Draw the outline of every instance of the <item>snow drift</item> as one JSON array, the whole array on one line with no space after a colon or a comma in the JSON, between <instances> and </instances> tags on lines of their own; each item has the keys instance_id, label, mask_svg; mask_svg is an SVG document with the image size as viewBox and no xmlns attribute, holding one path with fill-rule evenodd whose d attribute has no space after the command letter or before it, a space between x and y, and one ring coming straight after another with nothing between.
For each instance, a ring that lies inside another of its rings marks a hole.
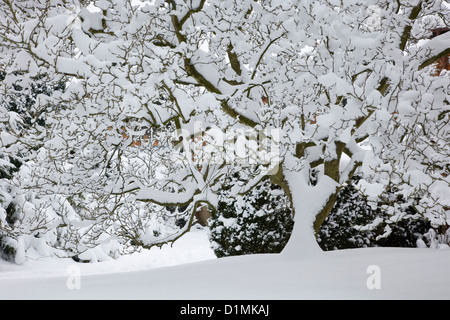
<instances>
[{"instance_id":1,"label":"snow drift","mask_svg":"<svg viewBox=\"0 0 450 320\"><path fill-rule=\"evenodd\" d=\"M124 257L117 260L91 264L80 264L68 259L33 261L21 266L0 262L0 299L97 299L206 300L250 300L351 299L450 299L450 255L448 250L390 248L357 249L325 252L307 258L291 257L281 254L253 255L215 259L208 248L205 235L200 232L193 232L170 247ZM78 276L78 287L71 282L73 276Z\"/></svg>"}]
</instances>

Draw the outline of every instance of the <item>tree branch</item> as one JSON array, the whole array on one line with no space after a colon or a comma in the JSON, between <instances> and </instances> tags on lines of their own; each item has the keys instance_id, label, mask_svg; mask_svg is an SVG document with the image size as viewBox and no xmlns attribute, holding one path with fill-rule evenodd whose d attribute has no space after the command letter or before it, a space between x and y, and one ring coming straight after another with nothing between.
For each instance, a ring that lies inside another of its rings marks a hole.
<instances>
[{"instance_id":1,"label":"tree branch","mask_svg":"<svg viewBox=\"0 0 450 320\"><path fill-rule=\"evenodd\" d=\"M255 68L251 77L252 81L255 78L257 70L259 66L262 61L263 58L268 50L272 45L275 42L283 36L284 35L280 35L280 36L275 38L271 40L261 54L258 60L256 66L255 64Z\"/></svg>"},{"instance_id":2,"label":"tree branch","mask_svg":"<svg viewBox=\"0 0 450 320\"><path fill-rule=\"evenodd\" d=\"M230 43L227 49L227 54L230 61L231 66L234 71L240 76L242 75L242 72L240 62L239 62L237 54L234 52L233 53L234 46Z\"/></svg>"},{"instance_id":3,"label":"tree branch","mask_svg":"<svg viewBox=\"0 0 450 320\"><path fill-rule=\"evenodd\" d=\"M405 26L404 31L401 37L401 40L399 48L403 51L405 50L407 43L411 36L412 25L409 25ZM409 17L409 20L415 20L419 15L422 10L422 1L419 1L418 5L412 9L412 11Z\"/></svg>"},{"instance_id":4,"label":"tree branch","mask_svg":"<svg viewBox=\"0 0 450 320\"><path fill-rule=\"evenodd\" d=\"M449 55L450 55L450 48L447 48L447 49L432 57L428 59L419 66L418 70L421 70L433 64L439 60Z\"/></svg>"},{"instance_id":5,"label":"tree branch","mask_svg":"<svg viewBox=\"0 0 450 320\"><path fill-rule=\"evenodd\" d=\"M222 95L222 92L215 86L204 77L195 67L192 62L189 58L184 58L184 66L187 74L191 77L195 79L199 85L203 86L208 91L215 94ZM221 100L221 104L223 111L233 118L244 124L253 128L259 124L257 122L241 114L229 106L228 101L226 100ZM182 25L176 16L172 14L171 18L172 22L177 38L180 43L185 42L186 44L187 40L186 38L181 32ZM192 14L197 11L192 10Z\"/></svg>"},{"instance_id":6,"label":"tree branch","mask_svg":"<svg viewBox=\"0 0 450 320\"><path fill-rule=\"evenodd\" d=\"M230 116L235 119L239 120L239 122L243 124L253 128L257 126L259 123L247 117L242 115L231 107L229 106L228 101L229 100L222 100L221 103L222 110Z\"/></svg>"},{"instance_id":7,"label":"tree branch","mask_svg":"<svg viewBox=\"0 0 450 320\"><path fill-rule=\"evenodd\" d=\"M204 5L206 2L206 0L201 0L199 5L197 8L189 10L187 14L181 19L179 23L180 27L182 27L187 20L194 14L199 12L203 9Z\"/></svg>"}]
</instances>

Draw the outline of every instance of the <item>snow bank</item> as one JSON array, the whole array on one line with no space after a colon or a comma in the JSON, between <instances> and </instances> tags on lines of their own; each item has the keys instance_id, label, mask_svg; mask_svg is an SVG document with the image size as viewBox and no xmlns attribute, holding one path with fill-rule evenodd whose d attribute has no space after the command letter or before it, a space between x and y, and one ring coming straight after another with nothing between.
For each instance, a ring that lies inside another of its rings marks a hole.
<instances>
[{"instance_id":1,"label":"snow bank","mask_svg":"<svg viewBox=\"0 0 450 320\"><path fill-rule=\"evenodd\" d=\"M64 277L68 276L67 270L74 266L78 267L83 275L93 275L139 271L146 270L214 259L216 258L213 252L209 247L208 233L207 229L194 227L190 232L177 241L172 246L166 245L161 248L154 247L150 250L144 250L128 255L121 256L117 259L106 259L102 262L92 263L76 263L71 259L55 258L53 257L36 259L28 256L28 261L20 266L4 261L0 259L0 300L3 295L1 281L5 279Z\"/></svg>"},{"instance_id":2,"label":"snow bank","mask_svg":"<svg viewBox=\"0 0 450 320\"><path fill-rule=\"evenodd\" d=\"M63 259L30 263L20 266L0 262L0 299L136 299L171 300L175 299L202 300L231 299L235 300L248 299L296 300L301 299L450 299L450 255L448 250L384 248L359 249L325 252L321 255L305 258L289 258L282 255L253 255L215 259L210 251L205 232L193 232L175 244L173 248L167 247L160 251L142 253L102 263L90 264L79 264ZM71 277L77 277L78 286L70 285Z\"/></svg>"}]
</instances>

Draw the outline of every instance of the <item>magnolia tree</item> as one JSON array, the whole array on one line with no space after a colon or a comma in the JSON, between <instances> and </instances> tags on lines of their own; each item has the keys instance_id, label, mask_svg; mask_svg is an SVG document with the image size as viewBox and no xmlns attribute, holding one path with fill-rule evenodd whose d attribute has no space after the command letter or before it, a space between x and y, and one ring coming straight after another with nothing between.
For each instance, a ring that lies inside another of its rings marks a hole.
<instances>
[{"instance_id":1,"label":"magnolia tree","mask_svg":"<svg viewBox=\"0 0 450 320\"><path fill-rule=\"evenodd\" d=\"M13 86L19 73L22 82L41 74L52 75L54 81L67 80L67 89L49 96L39 96L35 108L46 111L46 126L36 126L33 134L18 138L17 144L40 144L21 181L45 194L59 194L68 197L85 194L87 210L83 219L84 226L97 223L127 207L150 203L162 206L186 206L192 213L190 220L177 232L158 239L146 237L144 242L149 246L174 241L190 229L195 211L205 204L214 210L222 183L233 170L248 171L246 182L235 186L231 192L243 194L258 184L267 176L284 190L290 199L295 217L295 228L283 253L297 255L320 250L315 236L333 206L340 189L346 185L358 170L364 175L358 186L373 201L387 189L403 199L401 205L414 205L417 213L439 225L447 225L450 204L448 135L450 78L446 72L437 77L430 76L435 61L450 53L450 32L429 40L431 29L448 24L450 15L448 2L441 0L301 0L180 1L176 0L133 1L121 0L85 2L72 0L4 1L0 4L0 66L7 73L2 87ZM159 148L153 148L155 138L148 138L148 131L158 132ZM391 210L394 219L405 210ZM311 170L317 172L312 184Z\"/></svg>"}]
</instances>

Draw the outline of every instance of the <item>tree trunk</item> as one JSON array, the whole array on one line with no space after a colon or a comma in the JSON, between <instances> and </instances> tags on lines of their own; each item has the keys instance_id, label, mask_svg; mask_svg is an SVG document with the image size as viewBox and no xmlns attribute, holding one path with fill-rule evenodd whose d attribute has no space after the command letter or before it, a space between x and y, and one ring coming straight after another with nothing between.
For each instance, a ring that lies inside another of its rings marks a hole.
<instances>
[{"instance_id":1,"label":"tree trunk","mask_svg":"<svg viewBox=\"0 0 450 320\"><path fill-rule=\"evenodd\" d=\"M322 223L331 211L335 201L338 190L338 185L336 181L327 176L323 175L316 185L312 186L309 182L309 171L304 169L297 172L289 172L284 174L289 187L289 191L292 196L292 206L295 217L295 222L291 237L281 254L290 257L302 257L320 254L322 251L316 240L316 234Z\"/></svg>"},{"instance_id":2,"label":"tree trunk","mask_svg":"<svg viewBox=\"0 0 450 320\"><path fill-rule=\"evenodd\" d=\"M200 225L205 227L208 226L208 219L211 218L211 215L208 209L208 206L202 206L195 214L196 218Z\"/></svg>"}]
</instances>

